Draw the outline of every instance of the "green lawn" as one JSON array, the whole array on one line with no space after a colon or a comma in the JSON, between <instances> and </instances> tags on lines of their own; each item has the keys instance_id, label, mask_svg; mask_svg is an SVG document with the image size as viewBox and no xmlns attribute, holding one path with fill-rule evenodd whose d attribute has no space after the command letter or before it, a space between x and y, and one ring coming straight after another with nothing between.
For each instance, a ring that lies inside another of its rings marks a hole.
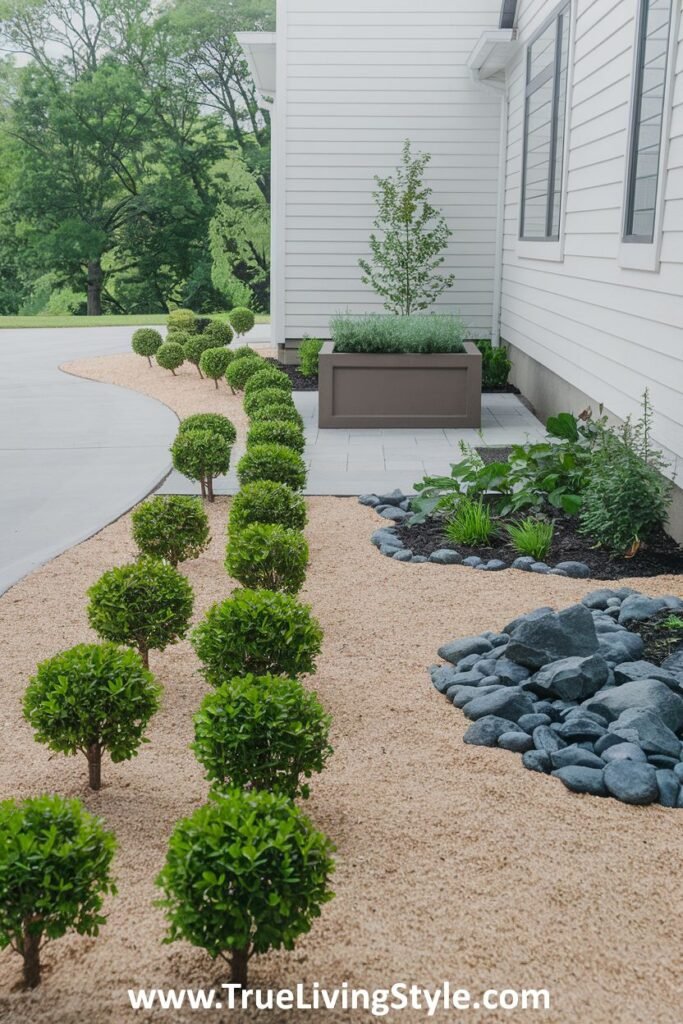
<instances>
[{"instance_id":1,"label":"green lawn","mask_svg":"<svg viewBox=\"0 0 683 1024\"><path fill-rule=\"evenodd\" d=\"M162 325L166 322L166 314L115 315L111 314L98 317L74 316L0 316L0 329L69 327L110 326ZM259 324L270 323L270 317L266 315L257 315L255 321ZM223 320L227 319L227 313L222 314L212 314L214 318Z\"/></svg>"}]
</instances>

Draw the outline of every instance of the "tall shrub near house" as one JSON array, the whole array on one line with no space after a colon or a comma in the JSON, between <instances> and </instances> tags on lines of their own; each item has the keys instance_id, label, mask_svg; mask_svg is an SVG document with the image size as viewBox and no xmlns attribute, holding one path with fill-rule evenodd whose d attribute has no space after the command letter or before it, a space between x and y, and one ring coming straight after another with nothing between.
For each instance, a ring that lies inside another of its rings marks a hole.
<instances>
[{"instance_id":1,"label":"tall shrub near house","mask_svg":"<svg viewBox=\"0 0 683 1024\"><path fill-rule=\"evenodd\" d=\"M432 157L428 154L413 155L410 140L405 140L401 164L393 175L383 178L376 176L377 188L374 197L378 207L370 242L371 258L359 260L363 283L369 285L384 301L384 308L392 314L406 315L430 308L442 293L453 285L456 276L440 274L439 269L444 263L444 251L452 233L444 217L429 201L433 191L424 182L425 170Z\"/></svg>"}]
</instances>

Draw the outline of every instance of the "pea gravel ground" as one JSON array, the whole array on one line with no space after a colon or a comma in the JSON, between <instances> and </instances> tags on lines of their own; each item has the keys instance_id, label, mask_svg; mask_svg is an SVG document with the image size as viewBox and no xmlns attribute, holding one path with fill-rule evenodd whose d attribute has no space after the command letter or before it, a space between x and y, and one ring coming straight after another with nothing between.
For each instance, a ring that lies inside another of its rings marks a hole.
<instances>
[{"instance_id":1,"label":"pea gravel ground","mask_svg":"<svg viewBox=\"0 0 683 1024\"><path fill-rule=\"evenodd\" d=\"M297 982L384 988L396 981L436 986L446 979L478 995L488 988L548 988L552 999L550 1013L501 1012L439 1013L436 1020L520 1021L537 1018L561 1024L680 1024L683 911L679 873L682 815L659 807L639 808L570 794L555 780L527 772L512 754L462 745L466 720L432 689L425 670L443 640L501 626L513 616L545 603L560 607L577 600L591 587L584 582L511 573L484 576L459 567L405 566L380 557L367 541L376 517L351 499L317 498L309 500L311 567L303 598L311 603L326 632L318 676L308 681L333 716L335 756L326 772L315 781L306 812L338 844L337 897L292 954L273 954L253 962L252 981L257 986L293 987ZM202 803L207 788L189 750L192 716L207 689L187 641L150 658L165 689L164 705L149 731L150 742L132 763L105 766L103 790L93 795L84 787L85 761L53 756L35 742L19 711L24 687L38 661L91 636L85 620L85 590L106 569L134 557L128 515L25 579L0 599L0 724L0 796L22 797L48 790L79 797L115 831L120 845L116 867L120 895L108 902L109 920L96 939L68 936L46 949L44 985L30 996L13 990L19 971L18 958L8 950L0 953L0 1021L60 1024L197 1020L193 1012L130 1011L127 988L205 986L226 980L221 966L186 944L163 945L164 923L153 885L173 823ZM211 383L149 371L135 358L122 355L69 369L152 393L183 415L211 408L237 417L238 400L216 392ZM196 591L196 618L233 588L222 567L228 499L209 507L213 538L209 553L182 567ZM214 1019L330 1022L371 1019L369 1012L209 1014ZM682 593L678 578L626 581L650 594ZM423 1013L404 1012L396 1020L426 1020Z\"/></svg>"}]
</instances>

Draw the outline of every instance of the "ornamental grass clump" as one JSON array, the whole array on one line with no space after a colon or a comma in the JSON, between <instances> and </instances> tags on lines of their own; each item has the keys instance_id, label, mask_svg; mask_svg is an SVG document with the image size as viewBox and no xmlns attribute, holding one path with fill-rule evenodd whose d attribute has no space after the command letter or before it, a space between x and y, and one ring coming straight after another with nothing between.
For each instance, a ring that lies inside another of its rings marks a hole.
<instances>
[{"instance_id":1,"label":"ornamental grass clump","mask_svg":"<svg viewBox=\"0 0 683 1024\"><path fill-rule=\"evenodd\" d=\"M272 399L266 406L256 408L250 415L252 425L258 422L265 422L274 420L292 422L299 426L302 431L304 427L303 418L291 401L287 401L287 396L282 392L283 398L274 403Z\"/></svg>"},{"instance_id":2,"label":"ornamental grass clump","mask_svg":"<svg viewBox=\"0 0 683 1024\"><path fill-rule=\"evenodd\" d=\"M207 498L210 502L214 501L213 480L228 473L230 465L232 445L224 436L211 430L192 429L194 430L179 431L171 448L172 461L175 469L190 479L200 483L202 497Z\"/></svg>"},{"instance_id":3,"label":"ornamental grass clump","mask_svg":"<svg viewBox=\"0 0 683 1024\"><path fill-rule=\"evenodd\" d=\"M35 731L35 739L54 751L69 755L82 754L87 758L90 789L101 789L101 766L103 753L108 752L114 764L131 759L145 741L144 734L149 721L159 708L161 689L136 652L110 643L77 646L41 663L26 690L23 704L24 716Z\"/></svg>"},{"instance_id":4,"label":"ornamental grass clump","mask_svg":"<svg viewBox=\"0 0 683 1024\"><path fill-rule=\"evenodd\" d=\"M234 677L247 674L262 675L272 674L296 678L314 672L322 641L322 631L309 606L300 603L291 595L263 590L242 589L236 591L226 600L213 606L192 633L191 640L196 653L203 666L203 673L210 685L217 686Z\"/></svg>"},{"instance_id":5,"label":"ornamental grass clump","mask_svg":"<svg viewBox=\"0 0 683 1024\"><path fill-rule=\"evenodd\" d=\"M231 534L227 547L225 567L230 576L246 587L297 594L304 585L309 558L308 544L301 532L278 525L255 523L244 527L235 534Z\"/></svg>"},{"instance_id":6,"label":"ornamental grass clump","mask_svg":"<svg viewBox=\"0 0 683 1024\"><path fill-rule=\"evenodd\" d=\"M181 366L185 360L185 351L182 345L174 341L168 341L161 345L156 354L157 363L161 367L170 371L176 377L175 370Z\"/></svg>"},{"instance_id":7,"label":"ornamental grass clump","mask_svg":"<svg viewBox=\"0 0 683 1024\"><path fill-rule=\"evenodd\" d=\"M199 364L199 370L205 377L214 381L217 390L219 379L223 379L230 363L234 360L234 355L231 351L223 347L205 349L201 354Z\"/></svg>"},{"instance_id":8,"label":"ornamental grass clump","mask_svg":"<svg viewBox=\"0 0 683 1024\"><path fill-rule=\"evenodd\" d=\"M168 942L183 940L206 951L214 959L221 958L230 964L233 984L247 986L249 961L256 955L280 948L293 949L297 937L308 932L324 904L334 897L329 884L334 867L332 843L318 831L288 797L268 791L233 788L213 793L209 802L177 824L170 838L166 862L156 881L164 896L158 903L165 911L169 925Z\"/></svg>"},{"instance_id":9,"label":"ornamental grass clump","mask_svg":"<svg viewBox=\"0 0 683 1024\"><path fill-rule=\"evenodd\" d=\"M378 314L371 314L363 316L337 315L330 320L330 327L336 353L401 353L406 354L455 353L464 352L465 325L456 317L447 315L416 315L394 316Z\"/></svg>"},{"instance_id":10,"label":"ornamental grass clump","mask_svg":"<svg viewBox=\"0 0 683 1024\"><path fill-rule=\"evenodd\" d=\"M482 499L475 501L463 495L458 502L445 527L445 535L452 542L466 546L487 545L490 541L494 533L494 529L491 514L489 509Z\"/></svg>"},{"instance_id":11,"label":"ornamental grass clump","mask_svg":"<svg viewBox=\"0 0 683 1024\"><path fill-rule=\"evenodd\" d=\"M240 357L238 355L228 367L226 373L226 380L234 393L243 391L250 378L260 372L263 368L264 362L258 355L253 358Z\"/></svg>"},{"instance_id":12,"label":"ornamental grass clump","mask_svg":"<svg viewBox=\"0 0 683 1024\"><path fill-rule=\"evenodd\" d=\"M250 524L255 523L279 525L294 530L302 531L307 523L307 511L304 498L285 484L267 480L263 480L244 485L232 500L229 516L229 534L233 536Z\"/></svg>"},{"instance_id":13,"label":"ornamental grass clump","mask_svg":"<svg viewBox=\"0 0 683 1024\"><path fill-rule=\"evenodd\" d=\"M201 501L195 497L175 495L156 496L137 507L132 514L132 528L133 538L142 554L164 559L174 566L183 561L197 558L206 548L210 540L209 521Z\"/></svg>"},{"instance_id":14,"label":"ornamental grass clump","mask_svg":"<svg viewBox=\"0 0 683 1024\"><path fill-rule=\"evenodd\" d=\"M314 377L318 375L319 369L319 355L324 343L322 340L314 338L304 338L301 342L299 348L300 365L299 369L303 376L310 377Z\"/></svg>"},{"instance_id":15,"label":"ornamental grass clump","mask_svg":"<svg viewBox=\"0 0 683 1024\"><path fill-rule=\"evenodd\" d=\"M244 389L245 398L265 389L275 389L291 395L293 387L292 382L288 375L274 367L269 366L264 369L260 370L258 374L253 375L247 382Z\"/></svg>"},{"instance_id":16,"label":"ornamental grass clump","mask_svg":"<svg viewBox=\"0 0 683 1024\"><path fill-rule=\"evenodd\" d=\"M103 639L136 648L141 656L145 667L149 668L149 650L162 651L182 639L187 634L193 609L194 597L190 584L175 568L162 560L145 556L135 562L109 570L88 590L89 603L87 611L90 625Z\"/></svg>"},{"instance_id":17,"label":"ornamental grass clump","mask_svg":"<svg viewBox=\"0 0 683 1024\"><path fill-rule=\"evenodd\" d=\"M305 486L307 475L305 464L301 456L290 448L277 444L266 444L251 446L239 461L237 469L238 478L241 485L260 480L271 480L289 485L294 490L302 491Z\"/></svg>"},{"instance_id":18,"label":"ornamental grass clump","mask_svg":"<svg viewBox=\"0 0 683 1024\"><path fill-rule=\"evenodd\" d=\"M532 556L538 561L543 561L548 555L552 546L554 535L554 523L530 517L520 522L507 524L505 528L513 548L521 556Z\"/></svg>"},{"instance_id":19,"label":"ornamental grass clump","mask_svg":"<svg viewBox=\"0 0 683 1024\"><path fill-rule=\"evenodd\" d=\"M237 336L240 337L252 330L255 324L255 316L252 311L244 307L236 307L228 313L228 319Z\"/></svg>"},{"instance_id":20,"label":"ornamental grass clump","mask_svg":"<svg viewBox=\"0 0 683 1024\"><path fill-rule=\"evenodd\" d=\"M41 983L41 952L45 945L71 931L81 935L96 936L107 918L102 911L105 896L117 893L110 870L116 847L114 835L105 829L101 820L86 811L80 801L56 796L38 796L19 803L11 799L0 803L0 948L12 947L23 959L23 988L32 990Z\"/></svg>"},{"instance_id":21,"label":"ornamental grass clump","mask_svg":"<svg viewBox=\"0 0 683 1024\"><path fill-rule=\"evenodd\" d=\"M279 420L258 422L254 423L249 430L247 438L247 447L266 444L278 444L289 448L301 455L305 448L305 439L303 431L296 423Z\"/></svg>"},{"instance_id":22,"label":"ornamental grass clump","mask_svg":"<svg viewBox=\"0 0 683 1024\"><path fill-rule=\"evenodd\" d=\"M157 353L163 342L162 335L157 330L150 328L140 328L134 332L132 339L132 348L135 353L146 358L150 367L153 366L151 357Z\"/></svg>"},{"instance_id":23,"label":"ornamental grass clump","mask_svg":"<svg viewBox=\"0 0 683 1024\"><path fill-rule=\"evenodd\" d=\"M237 436L236 428L228 418L219 413L197 413L183 419L178 427L178 434L184 434L198 430L211 432L220 435L231 447L235 443Z\"/></svg>"},{"instance_id":24,"label":"ornamental grass clump","mask_svg":"<svg viewBox=\"0 0 683 1024\"><path fill-rule=\"evenodd\" d=\"M316 695L305 689L299 681L269 675L261 677L248 675L230 680L206 696L194 720L194 754L203 767L210 782L281 793L291 798L309 798L309 786L303 781L322 771L332 752L328 739L331 720L325 713Z\"/></svg>"}]
</instances>

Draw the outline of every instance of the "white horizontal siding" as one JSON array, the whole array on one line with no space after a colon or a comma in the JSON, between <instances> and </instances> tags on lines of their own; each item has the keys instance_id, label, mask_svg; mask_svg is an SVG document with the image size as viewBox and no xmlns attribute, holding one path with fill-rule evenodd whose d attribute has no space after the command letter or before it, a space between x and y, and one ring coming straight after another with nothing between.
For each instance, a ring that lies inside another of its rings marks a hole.
<instances>
[{"instance_id":1,"label":"white horizontal siding","mask_svg":"<svg viewBox=\"0 0 683 1024\"><path fill-rule=\"evenodd\" d=\"M662 261L658 272L627 270L619 266L630 108L636 0L576 0L574 83L571 100L564 253L562 261L523 258L518 248L521 183L525 44L557 6L554 0L521 0L519 14L520 57L508 76L510 109L508 125L502 313L502 337L618 416L637 415L641 393L648 387L655 409L655 432L658 443L678 461L678 477L683 469L683 155L683 45L679 45L666 185Z\"/></svg>"},{"instance_id":2,"label":"white horizontal siding","mask_svg":"<svg viewBox=\"0 0 683 1024\"><path fill-rule=\"evenodd\" d=\"M375 176L391 173L399 161L404 140L410 137L415 149L432 154L427 178L434 191L433 202L445 215L453 233L445 254L443 272L456 274L455 286L437 304L442 311L459 310L474 335L490 336L495 256L500 100L474 84L465 63L482 31L498 27L500 0L348 0L281 0L279 17L287 20L280 37L286 47L286 93L277 98L284 135L284 334L288 339L310 334L329 336L328 319L341 310L382 311L382 302L362 281L357 259L369 256L368 242L375 214Z\"/></svg>"}]
</instances>

